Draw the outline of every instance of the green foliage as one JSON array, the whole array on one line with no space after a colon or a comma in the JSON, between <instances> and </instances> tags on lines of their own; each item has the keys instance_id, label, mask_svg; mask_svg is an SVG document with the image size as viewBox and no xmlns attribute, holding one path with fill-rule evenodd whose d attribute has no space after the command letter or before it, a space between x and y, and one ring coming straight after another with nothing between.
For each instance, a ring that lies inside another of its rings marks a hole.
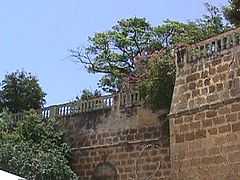
<instances>
[{"instance_id":1,"label":"green foliage","mask_svg":"<svg viewBox=\"0 0 240 180\"><path fill-rule=\"evenodd\" d=\"M6 109L9 111L13 113L22 112L25 110L36 109L41 109L44 103L45 103L45 99L44 98L46 94L43 92L40 86L37 78L29 73L27 73L23 71L17 71L6 75L4 80L1 82L0 97L0 112L4 110L2 109Z\"/></svg>"},{"instance_id":2,"label":"green foliage","mask_svg":"<svg viewBox=\"0 0 240 180\"><path fill-rule=\"evenodd\" d=\"M228 20L234 25L238 27L239 25L240 27L240 0L229 0L229 5L225 6L224 9L224 14L227 20Z\"/></svg>"},{"instance_id":3,"label":"green foliage","mask_svg":"<svg viewBox=\"0 0 240 180\"><path fill-rule=\"evenodd\" d=\"M199 28L200 26L202 39L210 37L215 35L221 33L229 28L224 22L224 17L222 12L219 8L208 3L205 3L205 6L207 10L208 14L204 15L203 16L203 17L197 20L197 21Z\"/></svg>"},{"instance_id":4,"label":"green foliage","mask_svg":"<svg viewBox=\"0 0 240 180\"><path fill-rule=\"evenodd\" d=\"M121 77L127 75L135 69L135 57L141 54L144 50L149 49L153 40L153 33L151 25L143 18L138 18L134 17L136 18L123 19L117 22L117 23L110 31L97 33L93 37L89 37L89 44L87 48L81 49L72 50L71 52L72 56L78 60L81 63L85 65L89 72L94 73L102 73L106 74L100 82L100 86L105 90L110 92L118 90L120 84L113 84L121 82Z\"/></svg>"},{"instance_id":5,"label":"green foliage","mask_svg":"<svg viewBox=\"0 0 240 180\"><path fill-rule=\"evenodd\" d=\"M79 100L86 100L90 99L94 97L100 97L101 95L101 91L97 89L96 90L92 92L92 91L88 89L84 89L82 92L81 96L79 98L77 95L76 99Z\"/></svg>"},{"instance_id":6,"label":"green foliage","mask_svg":"<svg viewBox=\"0 0 240 180\"><path fill-rule=\"evenodd\" d=\"M172 51L176 45L181 44L192 44L200 41L217 34L225 31L228 27L224 25L222 15L219 9L211 5L206 4L207 9L209 13L205 15L200 19L194 22L183 23L174 21L167 20L161 25L155 28L154 31L158 40L163 48L164 49L160 55L153 55L150 59L148 65L149 72L148 73L148 78L141 83L141 92L142 96L146 98L147 103L151 105L152 109L156 110L162 108L170 109L173 90L174 89L175 75L175 66L173 62L174 57L172 55Z\"/></svg>"},{"instance_id":7,"label":"green foliage","mask_svg":"<svg viewBox=\"0 0 240 180\"><path fill-rule=\"evenodd\" d=\"M145 54L152 55L156 50L162 53L153 64L151 60L147 61L146 62L148 69L147 75L149 78L141 83L142 95L146 97L149 103L156 104L152 107L162 106L166 106L169 110L170 106L171 95L173 90L175 69L172 61L174 57L171 52L177 44L191 44L196 43L202 40L215 35L224 31L228 28L224 23L223 13L216 7L206 3L208 14L197 20L185 23L167 20L162 24L154 28L145 18L132 18L120 20L110 31L97 33L92 37L89 38L89 45L84 49L79 49L71 51L73 57L86 66L89 72L94 73L105 73L99 84L102 89L109 92L121 90L124 78L123 78L140 71L137 70L137 59L141 56L143 57ZM159 95L159 93L165 94L167 95ZM145 72L140 72L144 74Z\"/></svg>"},{"instance_id":8,"label":"green foliage","mask_svg":"<svg viewBox=\"0 0 240 180\"><path fill-rule=\"evenodd\" d=\"M153 56L148 64L148 68L149 72L147 80L143 81L140 85L140 92L142 97L145 97L146 102L150 105L153 110L157 110L161 108L165 109L169 109L171 104L173 89L174 89L175 77L175 64L171 61L171 57L166 55L163 57L156 55L157 56Z\"/></svg>"},{"instance_id":9,"label":"green foliage","mask_svg":"<svg viewBox=\"0 0 240 180\"><path fill-rule=\"evenodd\" d=\"M30 180L41 180L50 179L54 180L77 179L76 175L74 174L69 165L70 151L70 147L63 140L64 134L62 130L58 127L57 122L53 119L49 120L45 122L35 113L31 111L26 113L22 121L16 122L12 125L13 121L10 116L5 113L2 114L0 118L0 168L7 171L18 175Z\"/></svg>"}]
</instances>

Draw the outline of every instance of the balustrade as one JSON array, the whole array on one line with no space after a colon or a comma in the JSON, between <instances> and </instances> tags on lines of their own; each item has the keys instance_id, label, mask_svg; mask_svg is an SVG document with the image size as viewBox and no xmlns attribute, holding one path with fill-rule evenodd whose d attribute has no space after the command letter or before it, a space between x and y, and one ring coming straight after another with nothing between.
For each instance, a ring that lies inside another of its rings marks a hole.
<instances>
[{"instance_id":1,"label":"balustrade","mask_svg":"<svg viewBox=\"0 0 240 180\"><path fill-rule=\"evenodd\" d=\"M236 29L232 30L213 37L208 39L192 45L186 48L181 48L177 49L176 56L176 61L178 65L182 65L186 63L194 62L202 58L207 58L216 56L229 49L240 45L240 27Z\"/></svg>"},{"instance_id":2,"label":"balustrade","mask_svg":"<svg viewBox=\"0 0 240 180\"><path fill-rule=\"evenodd\" d=\"M108 95L94 98L88 100L80 101L82 100L63 104L51 106L43 108L42 112L41 113L43 119L47 119L53 117L63 117L76 115L81 113L90 112L103 109L111 109L115 103L116 106L117 102L115 101L120 101L120 107L124 107L123 106L127 107L133 105L139 105L141 101L140 94L137 90L136 92L119 93L119 94L112 95ZM120 98L114 98L114 96L118 96Z\"/></svg>"},{"instance_id":3,"label":"balustrade","mask_svg":"<svg viewBox=\"0 0 240 180\"><path fill-rule=\"evenodd\" d=\"M240 45L240 28L237 29L233 30L223 33L219 35L206 40L196 44L192 45L188 50L191 50L187 52L189 52L188 61L190 61L191 62L201 58L206 58L218 55L219 54L223 51L237 46Z\"/></svg>"}]
</instances>

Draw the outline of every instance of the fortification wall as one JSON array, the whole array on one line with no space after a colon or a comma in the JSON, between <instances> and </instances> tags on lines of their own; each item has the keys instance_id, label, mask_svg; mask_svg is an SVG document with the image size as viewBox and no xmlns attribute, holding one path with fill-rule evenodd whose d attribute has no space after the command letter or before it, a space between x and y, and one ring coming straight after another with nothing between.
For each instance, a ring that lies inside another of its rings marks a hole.
<instances>
[{"instance_id":1,"label":"fortification wall","mask_svg":"<svg viewBox=\"0 0 240 180\"><path fill-rule=\"evenodd\" d=\"M236 29L189 47L178 48L176 61L177 67L177 75L170 116L170 139L171 159L173 171L173 179L194 179L220 180L239 179L240 175L240 29Z\"/></svg>"},{"instance_id":2,"label":"fortification wall","mask_svg":"<svg viewBox=\"0 0 240 180\"><path fill-rule=\"evenodd\" d=\"M166 110L162 110L157 112L153 112L142 104L141 101L134 101L134 96L130 95L124 97L131 97L124 99L119 95L114 97L110 107L102 108L97 108L75 114L69 113L64 116L61 116L61 121L66 130L68 130L68 141L71 142L72 148L72 159L71 164L75 172L83 179L89 180L92 179L111 179L126 180L152 177L153 180L166 180L170 178L171 165L170 163L169 124L166 118Z\"/></svg>"},{"instance_id":3,"label":"fortification wall","mask_svg":"<svg viewBox=\"0 0 240 180\"><path fill-rule=\"evenodd\" d=\"M68 140L71 144L73 153L71 164L77 174L84 180L116 179L121 180L139 179L164 180L236 180L240 179L240 28L219 35L197 44L176 49L176 58L177 74L169 120L166 119L166 111L153 112L144 105L138 92L121 93L92 99L87 101L81 101L45 108L42 112L43 118L57 117L68 132Z\"/></svg>"}]
</instances>

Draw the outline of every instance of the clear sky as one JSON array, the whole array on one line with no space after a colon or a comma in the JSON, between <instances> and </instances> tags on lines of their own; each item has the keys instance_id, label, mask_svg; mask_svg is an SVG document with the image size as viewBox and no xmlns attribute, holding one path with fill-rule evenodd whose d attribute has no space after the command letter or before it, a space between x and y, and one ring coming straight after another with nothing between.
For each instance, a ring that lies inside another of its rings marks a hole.
<instances>
[{"instance_id":1,"label":"clear sky","mask_svg":"<svg viewBox=\"0 0 240 180\"><path fill-rule=\"evenodd\" d=\"M110 0L40 0L36 1L32 0L8 0L4 1L0 1L0 80L3 80L5 74L20 69L30 72L37 76L43 89L47 94L47 104L56 104L65 102L71 100L85 88L96 89L99 76L89 74L79 65L71 61L68 50L86 44L87 37L93 35L93 33L107 30L111 28L117 20L134 16L141 17L145 17L154 25L160 24L163 20L168 19L183 21L192 20L200 17L205 11L203 4L206 0ZM228 0L207 0L212 4L219 6L226 4Z\"/></svg>"}]
</instances>

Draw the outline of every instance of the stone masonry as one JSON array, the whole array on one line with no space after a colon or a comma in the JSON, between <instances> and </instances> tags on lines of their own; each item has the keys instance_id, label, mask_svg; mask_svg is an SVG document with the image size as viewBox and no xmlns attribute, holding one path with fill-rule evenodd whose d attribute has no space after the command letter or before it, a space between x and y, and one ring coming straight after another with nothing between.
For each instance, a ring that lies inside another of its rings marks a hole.
<instances>
[{"instance_id":1,"label":"stone masonry","mask_svg":"<svg viewBox=\"0 0 240 180\"><path fill-rule=\"evenodd\" d=\"M182 47L177 50L177 56L176 60L177 66L177 75L170 116L170 143L171 159L173 171L173 179L210 180L235 180L240 179L240 29L236 29L212 38L195 45L188 47Z\"/></svg>"},{"instance_id":2,"label":"stone masonry","mask_svg":"<svg viewBox=\"0 0 240 180\"><path fill-rule=\"evenodd\" d=\"M131 93L127 95L123 94L113 98L111 106L104 108L96 108L88 111L73 115L69 114L61 117L64 127L68 130L68 141L71 142L73 148L72 150L73 154L71 164L74 171L79 175L81 180L128 180L132 179L135 180L151 178L153 180L168 180L170 176L171 170L169 143L169 124L166 118L166 111L162 110L158 112L153 112L142 104L141 101L132 101L136 99Z\"/></svg>"},{"instance_id":3,"label":"stone masonry","mask_svg":"<svg viewBox=\"0 0 240 180\"><path fill-rule=\"evenodd\" d=\"M43 118L58 117L68 133L67 139L71 144L73 154L71 164L75 172L79 175L81 180L199 180L240 180L240 174L240 28L239 28L190 46L183 46L176 49L176 60L177 74L170 114L168 116L165 110L153 112L143 104L138 92L132 91L95 98L87 101L78 101L45 108L42 112Z\"/></svg>"}]
</instances>

